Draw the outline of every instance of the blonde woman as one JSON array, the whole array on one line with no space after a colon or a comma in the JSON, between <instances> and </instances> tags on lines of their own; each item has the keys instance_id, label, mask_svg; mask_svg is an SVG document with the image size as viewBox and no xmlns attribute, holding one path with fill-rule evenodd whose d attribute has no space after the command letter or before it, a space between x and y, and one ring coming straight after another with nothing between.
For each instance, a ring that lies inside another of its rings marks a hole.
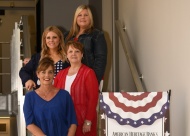
<instances>
[{"instance_id":1,"label":"blonde woman","mask_svg":"<svg viewBox=\"0 0 190 136\"><path fill-rule=\"evenodd\" d=\"M82 62L94 70L97 78L99 82L100 82L103 77L105 70L107 59L107 44L104 35L103 31L101 31L97 29L94 28L93 16L89 6L85 5L80 5L76 10L74 16L73 22L71 28L69 32L65 33L66 42L70 40L78 41L84 45L84 51L83 58Z\"/></svg>"},{"instance_id":2,"label":"blonde woman","mask_svg":"<svg viewBox=\"0 0 190 136\"><path fill-rule=\"evenodd\" d=\"M49 57L53 59L55 67L55 71L54 76L56 76L59 71L69 66L69 63L66 62L66 58L64 50L64 40L63 35L59 28L55 26L48 26L44 31L42 37L42 42L41 49L42 47L41 53L34 54L25 66L23 66L20 70L19 75L22 81L23 85L27 90L31 90L33 88L38 88L40 84L36 81L39 81L37 77L35 72L38 65L39 61L45 57Z\"/></svg>"}]
</instances>

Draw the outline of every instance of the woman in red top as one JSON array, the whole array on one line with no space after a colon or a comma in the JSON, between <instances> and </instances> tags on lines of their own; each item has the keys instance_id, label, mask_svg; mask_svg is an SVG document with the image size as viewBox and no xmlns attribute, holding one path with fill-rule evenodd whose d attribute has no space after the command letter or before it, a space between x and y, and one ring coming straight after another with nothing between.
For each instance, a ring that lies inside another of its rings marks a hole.
<instances>
[{"instance_id":1,"label":"woman in red top","mask_svg":"<svg viewBox=\"0 0 190 136\"><path fill-rule=\"evenodd\" d=\"M81 62L83 55L83 46L81 43L73 41L69 41L66 45L66 52L67 58L70 63L71 66L67 68L60 71L57 75L54 81L54 86L60 88L64 89L70 92L74 105L77 117L78 124L76 134L76 136L97 136L97 114L96 110L98 99L98 81L96 77L95 73L92 69L85 65Z\"/></svg>"}]
</instances>

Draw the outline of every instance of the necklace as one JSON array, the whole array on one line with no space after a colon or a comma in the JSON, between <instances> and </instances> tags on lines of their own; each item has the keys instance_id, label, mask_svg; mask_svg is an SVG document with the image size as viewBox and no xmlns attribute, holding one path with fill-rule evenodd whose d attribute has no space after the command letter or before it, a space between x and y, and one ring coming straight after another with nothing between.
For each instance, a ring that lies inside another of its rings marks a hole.
<instances>
[{"instance_id":1,"label":"necklace","mask_svg":"<svg viewBox=\"0 0 190 136\"><path fill-rule=\"evenodd\" d=\"M45 98L46 98L51 91L45 92L47 91L42 91L38 90L42 97ZM43 93L42 94L42 92L43 92Z\"/></svg>"}]
</instances>

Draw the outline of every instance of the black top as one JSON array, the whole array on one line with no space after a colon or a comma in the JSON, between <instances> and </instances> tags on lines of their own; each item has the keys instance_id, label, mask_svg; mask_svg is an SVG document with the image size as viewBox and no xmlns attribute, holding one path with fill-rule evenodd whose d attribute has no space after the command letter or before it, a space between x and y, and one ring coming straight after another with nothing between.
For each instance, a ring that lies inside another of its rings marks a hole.
<instances>
[{"instance_id":1,"label":"black top","mask_svg":"<svg viewBox=\"0 0 190 136\"><path fill-rule=\"evenodd\" d=\"M25 86L25 83L29 80L33 80L35 82L37 89L39 86L38 84L37 86L37 81L38 79L36 74L36 70L38 66L39 61L41 56L40 53L37 53L32 56L30 61L24 66L20 69L19 74L20 77L22 81L23 86ZM66 62L62 62L61 60L55 63L55 70L54 77L56 76L59 71L71 65L69 63L65 61Z\"/></svg>"},{"instance_id":2,"label":"black top","mask_svg":"<svg viewBox=\"0 0 190 136\"><path fill-rule=\"evenodd\" d=\"M84 57L82 60L83 64L87 65L88 66L94 70L97 78L99 82L99 84L104 75L105 70L107 61L107 44L104 35L103 31L97 30L99 29L95 29L90 33L85 33L79 36L77 40L75 37L75 36L68 40L76 40L81 43L83 44L84 48L84 53L83 57ZM67 31L64 35L65 38L67 37L68 33ZM66 43L68 41L65 39Z\"/></svg>"}]
</instances>

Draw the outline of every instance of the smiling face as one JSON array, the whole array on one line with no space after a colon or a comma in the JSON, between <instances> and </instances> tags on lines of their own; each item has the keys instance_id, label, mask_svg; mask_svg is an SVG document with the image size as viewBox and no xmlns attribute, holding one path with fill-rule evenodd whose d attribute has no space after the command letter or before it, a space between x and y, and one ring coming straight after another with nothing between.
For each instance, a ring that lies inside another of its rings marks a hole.
<instances>
[{"instance_id":1,"label":"smiling face","mask_svg":"<svg viewBox=\"0 0 190 136\"><path fill-rule=\"evenodd\" d=\"M42 85L52 85L53 80L54 76L54 71L52 66L50 66L45 70L44 70L37 72L37 77L39 78L41 86Z\"/></svg>"},{"instance_id":2,"label":"smiling face","mask_svg":"<svg viewBox=\"0 0 190 136\"><path fill-rule=\"evenodd\" d=\"M69 61L71 64L74 63L81 63L81 62L83 55L81 51L73 46L74 45L70 45L68 48L67 53L67 57Z\"/></svg>"},{"instance_id":3,"label":"smiling face","mask_svg":"<svg viewBox=\"0 0 190 136\"><path fill-rule=\"evenodd\" d=\"M52 49L53 50L57 50L60 43L60 39L58 35L55 33L51 31L49 32L48 32L45 39L46 43L46 44L49 48L51 50Z\"/></svg>"},{"instance_id":4,"label":"smiling face","mask_svg":"<svg viewBox=\"0 0 190 136\"><path fill-rule=\"evenodd\" d=\"M40 84L43 85L50 85L51 83L51 86L54 78L54 62L51 58L47 57L44 57L39 63L38 68L37 66L36 74L40 81Z\"/></svg>"},{"instance_id":5,"label":"smiling face","mask_svg":"<svg viewBox=\"0 0 190 136\"><path fill-rule=\"evenodd\" d=\"M90 23L90 17L88 12L87 9L84 9L78 14L77 19L78 20L76 20L79 27L85 29L89 28L90 26L91 21Z\"/></svg>"}]
</instances>

